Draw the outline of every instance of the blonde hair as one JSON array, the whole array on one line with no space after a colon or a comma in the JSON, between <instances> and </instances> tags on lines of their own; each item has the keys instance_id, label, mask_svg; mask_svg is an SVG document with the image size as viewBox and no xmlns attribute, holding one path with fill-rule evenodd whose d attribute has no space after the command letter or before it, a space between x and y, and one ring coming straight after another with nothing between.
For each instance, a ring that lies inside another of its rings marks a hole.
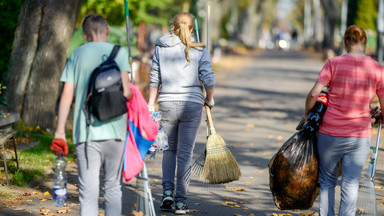
<instances>
[{"instance_id":1,"label":"blonde hair","mask_svg":"<svg viewBox=\"0 0 384 216\"><path fill-rule=\"evenodd\" d=\"M190 61L189 53L191 48L193 48L201 51L204 49L200 49L198 48L203 48L207 47L203 44L195 42L192 42L192 35L191 30L193 29L195 17L192 14L184 12L176 15L173 19L173 23L171 27L171 32L179 37L182 43L186 46L185 49L186 57L189 63Z\"/></svg>"},{"instance_id":2,"label":"blonde hair","mask_svg":"<svg viewBox=\"0 0 384 216\"><path fill-rule=\"evenodd\" d=\"M352 46L358 43L360 43L364 44L364 48L366 46L367 42L367 38L366 33L363 28L357 25L350 25L346 30L344 36L344 42L345 50L348 52L350 52Z\"/></svg>"}]
</instances>

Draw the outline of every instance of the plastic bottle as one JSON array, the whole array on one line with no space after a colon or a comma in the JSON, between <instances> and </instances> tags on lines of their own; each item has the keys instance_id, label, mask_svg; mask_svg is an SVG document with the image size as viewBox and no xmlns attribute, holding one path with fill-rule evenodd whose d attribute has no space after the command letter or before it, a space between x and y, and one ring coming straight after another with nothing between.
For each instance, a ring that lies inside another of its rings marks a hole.
<instances>
[{"instance_id":1,"label":"plastic bottle","mask_svg":"<svg viewBox=\"0 0 384 216\"><path fill-rule=\"evenodd\" d=\"M308 116L308 119L306 123L303 127L305 132L309 132L311 134L317 133L317 132L322 121L328 105L328 95L327 90L323 90L319 95L314 106L311 110Z\"/></svg>"},{"instance_id":2,"label":"plastic bottle","mask_svg":"<svg viewBox=\"0 0 384 216\"><path fill-rule=\"evenodd\" d=\"M54 169L53 184L53 194L54 206L64 206L66 205L67 193L67 178L65 170L67 163L67 161L63 155L61 154L55 158L53 164L54 164L53 171Z\"/></svg>"},{"instance_id":3,"label":"plastic bottle","mask_svg":"<svg viewBox=\"0 0 384 216\"><path fill-rule=\"evenodd\" d=\"M155 158L156 152L156 148L152 146L151 146L148 151L146 155L145 154L145 159L148 160L154 160Z\"/></svg>"}]
</instances>

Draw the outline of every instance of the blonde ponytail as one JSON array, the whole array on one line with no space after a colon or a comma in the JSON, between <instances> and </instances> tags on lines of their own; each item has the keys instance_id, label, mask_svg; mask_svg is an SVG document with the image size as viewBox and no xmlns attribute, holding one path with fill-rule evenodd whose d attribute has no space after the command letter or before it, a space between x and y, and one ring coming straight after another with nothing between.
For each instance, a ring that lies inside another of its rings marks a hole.
<instances>
[{"instance_id":1,"label":"blonde ponytail","mask_svg":"<svg viewBox=\"0 0 384 216\"><path fill-rule=\"evenodd\" d=\"M183 12L175 16L173 20L173 25L170 32L178 36L183 44L186 46L185 49L186 57L189 63L190 61L190 56L189 58L190 49L193 48L202 51L205 46L205 45L200 43L192 42L192 37L191 30L193 29L194 19L195 19L193 15L192 14Z\"/></svg>"}]
</instances>

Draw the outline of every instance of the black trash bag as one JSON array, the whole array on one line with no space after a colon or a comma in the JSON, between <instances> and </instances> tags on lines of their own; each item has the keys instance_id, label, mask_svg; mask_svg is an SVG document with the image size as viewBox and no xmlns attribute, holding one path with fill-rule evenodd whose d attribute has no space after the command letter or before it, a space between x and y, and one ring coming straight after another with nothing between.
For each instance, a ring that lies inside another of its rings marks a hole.
<instances>
[{"instance_id":1,"label":"black trash bag","mask_svg":"<svg viewBox=\"0 0 384 216\"><path fill-rule=\"evenodd\" d=\"M269 163L270 183L270 187L273 197L276 206L281 210L306 209L311 208L319 193L319 163L317 149L317 139L316 135L306 133L303 129L302 131L295 133L290 139L289 138L272 158Z\"/></svg>"}]
</instances>

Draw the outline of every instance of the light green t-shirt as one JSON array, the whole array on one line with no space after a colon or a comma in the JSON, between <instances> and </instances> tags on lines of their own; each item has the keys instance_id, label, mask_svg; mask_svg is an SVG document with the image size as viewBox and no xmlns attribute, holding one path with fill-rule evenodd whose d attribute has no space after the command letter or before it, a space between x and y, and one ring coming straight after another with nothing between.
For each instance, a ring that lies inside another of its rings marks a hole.
<instances>
[{"instance_id":1,"label":"light green t-shirt","mask_svg":"<svg viewBox=\"0 0 384 216\"><path fill-rule=\"evenodd\" d=\"M83 109L84 100L90 77L94 69L108 58L113 48L113 44L105 42L88 42L72 52L67 62L60 80L63 82L69 82L75 84L75 104L73 126L73 144L81 143L86 141L86 118ZM95 122L90 127L88 140L94 140L92 141L103 140L118 139L125 140L127 131L127 116L125 114L109 121L99 122L95 116ZM115 59L116 62L119 67L120 71L126 71L131 72L128 62L128 58L127 51L122 47L121 47L118 54Z\"/></svg>"}]
</instances>

